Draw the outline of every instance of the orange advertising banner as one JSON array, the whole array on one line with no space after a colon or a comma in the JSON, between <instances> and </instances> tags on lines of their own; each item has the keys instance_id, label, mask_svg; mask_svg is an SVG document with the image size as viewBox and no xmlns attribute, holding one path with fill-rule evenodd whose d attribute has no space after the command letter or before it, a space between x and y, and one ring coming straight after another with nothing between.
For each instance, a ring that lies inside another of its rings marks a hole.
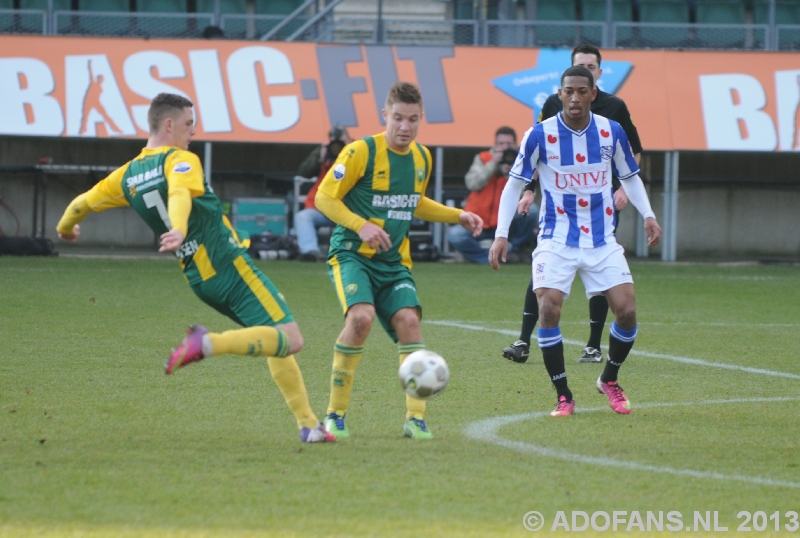
<instances>
[{"instance_id":1,"label":"orange advertising banner","mask_svg":"<svg viewBox=\"0 0 800 538\"><path fill-rule=\"evenodd\" d=\"M561 74L570 64L570 50L444 46L394 46L204 40L157 40L43 36L1 36L0 41L0 135L84 137L146 137L148 102L159 92L180 93L195 102L197 140L259 142L320 143L331 125L344 124L355 138L383 131L381 111L388 88L396 79L416 82L422 90L425 113L418 140L430 146L487 146L498 126L509 125L521 133L529 127L547 96L558 89ZM798 151L800 142L800 55L785 53L604 50L599 87L625 100L647 150Z\"/></svg>"}]
</instances>

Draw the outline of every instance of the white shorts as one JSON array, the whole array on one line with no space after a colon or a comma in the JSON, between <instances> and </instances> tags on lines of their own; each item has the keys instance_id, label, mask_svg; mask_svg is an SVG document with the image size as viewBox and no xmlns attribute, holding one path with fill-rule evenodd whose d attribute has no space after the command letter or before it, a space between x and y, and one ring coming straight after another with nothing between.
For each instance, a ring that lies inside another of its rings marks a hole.
<instances>
[{"instance_id":1,"label":"white shorts","mask_svg":"<svg viewBox=\"0 0 800 538\"><path fill-rule=\"evenodd\" d=\"M541 240L533 253L532 263L533 289L544 288L560 289L568 298L575 273L579 274L586 290L586 297L590 298L618 285L633 282L632 276L624 254L624 248L615 242L596 248L584 248L568 246L548 240Z\"/></svg>"}]
</instances>

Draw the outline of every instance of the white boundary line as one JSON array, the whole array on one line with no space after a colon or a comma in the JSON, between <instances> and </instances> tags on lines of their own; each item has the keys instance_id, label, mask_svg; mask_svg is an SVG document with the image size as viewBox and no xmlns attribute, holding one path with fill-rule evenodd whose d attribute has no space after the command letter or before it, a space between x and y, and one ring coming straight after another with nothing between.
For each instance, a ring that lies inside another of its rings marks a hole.
<instances>
[{"instance_id":1,"label":"white boundary line","mask_svg":"<svg viewBox=\"0 0 800 538\"><path fill-rule=\"evenodd\" d=\"M586 464L622 468L631 470L651 472L706 479L732 480L760 485L794 488L800 488L800 482L785 481L755 476L736 475L652 465L598 456L586 456L555 448L550 448L525 442L508 440L499 436L498 431L501 427L518 422L542 418L548 416L549 412L535 412L531 413L496 417L474 422L468 425L465 431L467 437L474 440L493 444L521 452ZM695 405L705 405L799 401L800 397L776 397L774 398L760 398L717 400L708 400L693 402L637 404L636 409ZM609 410L607 406L592 408L576 408L576 412L584 413Z\"/></svg>"},{"instance_id":2,"label":"white boundary line","mask_svg":"<svg viewBox=\"0 0 800 538\"><path fill-rule=\"evenodd\" d=\"M586 464L603 466L705 479L730 480L760 485L793 488L800 488L800 482L784 481L754 476L728 474L645 464L606 457L581 455L560 449L505 439L498 434L499 429L507 425L526 420L533 420L549 416L549 412L533 412L529 413L495 417L474 422L467 425L465 432L467 438L500 446L521 452ZM793 379L800 379L800 375L790 373L722 363L717 363L686 357L631 350L631 354L652 358L664 359L692 365L736 370L748 373ZM800 401L800 397L774 397L770 398L756 398L717 400L705 400L694 402L636 404L636 409L693 405L698 406L726 404ZM475 331L484 331L515 336L519 332L505 329L493 329L480 326L445 320L427 320L428 324L451 327ZM576 408L577 412L585 413L609 410L607 406L591 408ZM583 342L563 340L568 344L582 346Z\"/></svg>"},{"instance_id":3,"label":"white boundary line","mask_svg":"<svg viewBox=\"0 0 800 538\"><path fill-rule=\"evenodd\" d=\"M687 357L683 357L674 355L662 354L632 349L629 354L649 358L663 359L693 365L740 371L748 373L793 379L800 379L800 374L796 374L724 363L713 362ZM455 321L443 320L427 320L427 324L451 327L475 331L484 331L515 336L520 332L506 329L496 329L488 328L476 325L466 324ZM583 346L584 342L564 339L563 342L567 344Z\"/></svg>"},{"instance_id":4,"label":"white boundary line","mask_svg":"<svg viewBox=\"0 0 800 538\"><path fill-rule=\"evenodd\" d=\"M683 322L679 321L669 322L637 321L638 326L660 326L671 327L684 326L707 327L737 327L760 328L789 328L800 327L800 324L794 323L750 323L728 322ZM576 325L587 326L587 321L567 321L561 320L560 326L569 325Z\"/></svg>"}]
</instances>

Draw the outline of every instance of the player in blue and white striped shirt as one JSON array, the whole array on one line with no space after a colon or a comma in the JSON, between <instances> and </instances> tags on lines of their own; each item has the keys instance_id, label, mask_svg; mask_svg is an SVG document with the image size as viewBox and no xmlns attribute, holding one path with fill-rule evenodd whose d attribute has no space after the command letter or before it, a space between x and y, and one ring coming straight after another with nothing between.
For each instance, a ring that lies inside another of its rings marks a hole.
<instances>
[{"instance_id":1,"label":"player in blue and white striped shirt","mask_svg":"<svg viewBox=\"0 0 800 538\"><path fill-rule=\"evenodd\" d=\"M626 135L618 123L590 112L591 103L597 92L591 72L583 66L572 66L563 73L559 93L563 106L562 112L528 130L523 138L519 153L501 198L496 236L489 254L490 263L497 271L501 260L505 261L508 248L508 229L523 188L538 170L542 199L540 211L538 244L533 256L533 286L539 302L540 324L538 339L547 371L558 393L558 404L551 416L566 416L572 414L575 404L567 384L562 338L559 326L561 306L569 293L576 273L580 275L589 298L599 294L605 294L615 318L610 330L608 358L605 368L597 382L598 391L606 394L613 410L624 415L630 412L630 403L617 382L618 370L631 350L636 334L636 312L633 282L623 249L616 241L612 173L621 180L629 200L644 218L649 247L660 242L661 231L651 207Z\"/></svg>"}]
</instances>

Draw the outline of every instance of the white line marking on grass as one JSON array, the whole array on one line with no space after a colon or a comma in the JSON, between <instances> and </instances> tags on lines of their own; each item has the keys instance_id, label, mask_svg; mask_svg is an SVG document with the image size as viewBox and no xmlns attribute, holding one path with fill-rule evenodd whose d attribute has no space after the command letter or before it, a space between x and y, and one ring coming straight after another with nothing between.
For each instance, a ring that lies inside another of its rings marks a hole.
<instances>
[{"instance_id":1,"label":"white line marking on grass","mask_svg":"<svg viewBox=\"0 0 800 538\"><path fill-rule=\"evenodd\" d=\"M673 355L655 353L632 349L630 354L649 358L653 358L669 360L686 364L732 370L741 371L754 374L795 379L800 379L800 375L791 373L777 371L709 361ZM443 320L429 320L425 323L436 325L452 327L475 331L486 331L515 336L520 332L506 329L495 329L453 321ZM584 347L584 342L564 339L563 343Z\"/></svg>"},{"instance_id":2,"label":"white line marking on grass","mask_svg":"<svg viewBox=\"0 0 800 538\"><path fill-rule=\"evenodd\" d=\"M753 328L757 327L762 328L790 328L800 326L800 324L790 323L749 323L727 322L649 322L646 321L637 323L640 325L665 326L693 326L716 327L744 327ZM572 322L577 323L585 324L587 322Z\"/></svg>"},{"instance_id":3,"label":"white line marking on grass","mask_svg":"<svg viewBox=\"0 0 800 538\"><path fill-rule=\"evenodd\" d=\"M549 412L534 412L530 413L496 417L474 422L468 425L465 432L470 439L493 444L521 452L586 464L622 468L638 471L652 472L705 479L731 480L760 485L794 488L800 488L800 482L785 481L755 476L733 475L716 472L700 471L639 463L630 461L623 461L608 457L582 455L556 448L550 448L521 441L513 441L499 437L498 430L507 425L526 420L533 420L548 416ZM637 404L635 409L642 409L664 407L711 405L720 404L757 403L799 401L799 397L777 397L773 398L761 398L718 400L707 400L695 402ZM609 410L607 406L592 408L576 408L576 412L584 413Z\"/></svg>"},{"instance_id":4,"label":"white line marking on grass","mask_svg":"<svg viewBox=\"0 0 800 538\"><path fill-rule=\"evenodd\" d=\"M637 321L639 326L645 325L650 326L691 326L714 327L737 327L760 328L791 328L800 327L800 323L750 323L728 322L683 322L679 321L667 322L645 321ZM575 325L586 326L588 321L567 321L561 320L559 325ZM478 323L480 322L462 321L462 323ZM519 324L519 322L513 322L509 321L508 324ZM518 331L513 333L517 334Z\"/></svg>"}]
</instances>

